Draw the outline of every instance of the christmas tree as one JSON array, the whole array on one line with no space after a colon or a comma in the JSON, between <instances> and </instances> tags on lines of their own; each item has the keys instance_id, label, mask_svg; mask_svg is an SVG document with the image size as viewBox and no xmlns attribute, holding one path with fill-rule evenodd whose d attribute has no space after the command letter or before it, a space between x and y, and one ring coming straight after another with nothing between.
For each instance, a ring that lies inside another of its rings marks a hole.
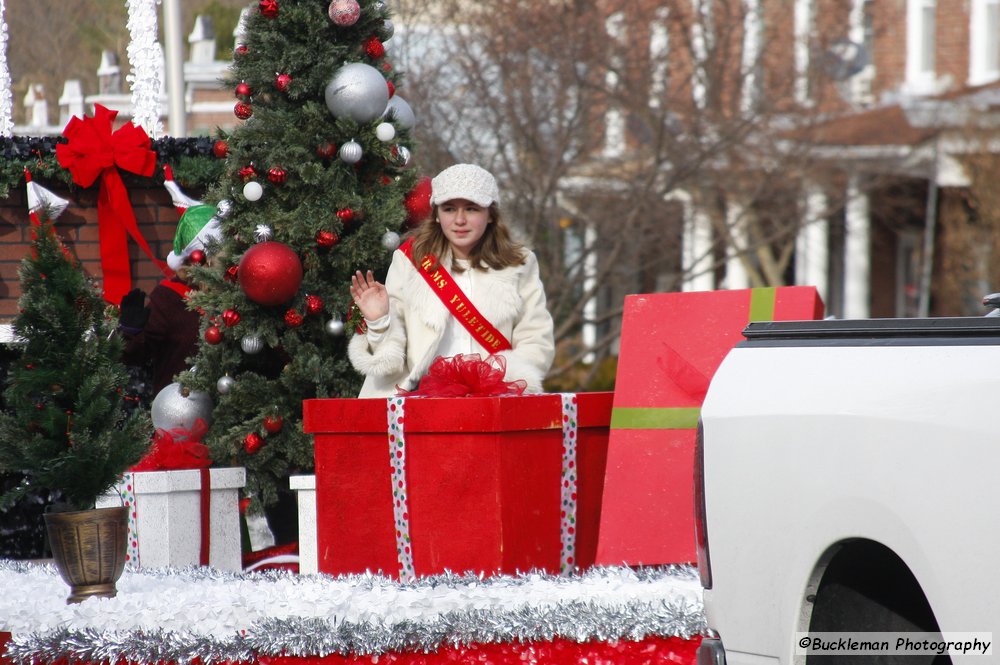
<instances>
[{"instance_id":1,"label":"christmas tree","mask_svg":"<svg viewBox=\"0 0 1000 665\"><path fill-rule=\"evenodd\" d=\"M362 381L346 357L347 337L354 325L348 281L357 269L384 272L408 220L407 197L418 179L409 163L412 110L393 92L401 79L386 57L384 42L392 36L393 28L385 2L346 0L262 0L244 15L245 43L237 44L229 80L237 98L233 112L246 122L216 143L218 153L227 153L226 174L208 198L218 202L224 239L207 250L207 265L192 267L197 291L189 300L204 313L201 344L192 369L180 376L187 388L209 393L215 401L212 425L205 439L217 464L243 465L248 471L247 487L256 508L274 503L287 488L288 475L313 470L313 442L300 425L304 398L355 397Z\"/></svg>"},{"instance_id":2,"label":"christmas tree","mask_svg":"<svg viewBox=\"0 0 1000 665\"><path fill-rule=\"evenodd\" d=\"M106 311L99 287L88 280L81 267L55 234L51 221L43 216L34 233L31 254L23 260L19 271L22 291L12 329L22 343L22 352L11 369L4 397L6 408L0 415L0 470L23 474L26 480L4 494L0 503L7 506L25 495L43 489L58 492L71 510L93 509L97 497L111 489L124 471L137 462L150 444L152 429L147 412L135 408L127 416L122 388L127 380L124 366L120 363L121 341L113 332L117 324L117 313Z\"/></svg>"}]
</instances>

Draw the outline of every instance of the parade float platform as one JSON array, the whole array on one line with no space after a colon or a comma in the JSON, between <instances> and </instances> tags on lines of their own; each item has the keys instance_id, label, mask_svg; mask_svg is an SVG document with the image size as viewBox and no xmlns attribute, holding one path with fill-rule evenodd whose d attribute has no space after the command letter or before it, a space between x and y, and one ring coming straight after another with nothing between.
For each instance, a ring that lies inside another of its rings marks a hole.
<instances>
[{"instance_id":1,"label":"parade float platform","mask_svg":"<svg viewBox=\"0 0 1000 665\"><path fill-rule=\"evenodd\" d=\"M344 663L445 663L449 662L532 663L693 663L704 624L701 589L695 571L686 565L650 568L600 567L562 577L538 572L488 577L442 574L403 584L381 575L296 575L283 570L238 575L209 568L127 569L119 581L117 598L92 598L75 605L66 604L66 586L50 564L0 561L0 585L9 591L0 598L0 663L9 664L86 663L329 665Z\"/></svg>"}]
</instances>

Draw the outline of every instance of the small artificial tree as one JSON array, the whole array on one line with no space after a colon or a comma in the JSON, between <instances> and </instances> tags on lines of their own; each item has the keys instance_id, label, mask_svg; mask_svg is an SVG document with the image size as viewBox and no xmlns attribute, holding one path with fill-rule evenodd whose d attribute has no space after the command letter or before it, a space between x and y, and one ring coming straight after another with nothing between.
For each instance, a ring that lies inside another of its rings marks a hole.
<instances>
[{"instance_id":1,"label":"small artificial tree","mask_svg":"<svg viewBox=\"0 0 1000 665\"><path fill-rule=\"evenodd\" d=\"M152 430L147 411L136 408L127 416L123 391L127 375L120 361L121 341L114 333L118 315L106 311L99 289L85 275L79 263L59 239L50 220L43 216L40 226L33 229L32 252L23 260L19 270L22 292L13 330L24 350L11 368L4 396L6 410L0 414L0 470L23 474L26 480L0 497L0 505L10 505L29 492L45 489L58 493L67 510L93 509L97 498L111 489L128 468L137 462L150 445Z\"/></svg>"},{"instance_id":2,"label":"small artificial tree","mask_svg":"<svg viewBox=\"0 0 1000 665\"><path fill-rule=\"evenodd\" d=\"M207 198L221 203L223 241L208 249L209 263L192 271L198 288L189 301L203 312L202 341L192 370L180 376L184 386L213 395L213 422L205 440L216 463L244 465L248 472L247 487L256 510L276 502L288 486L288 475L313 470L313 440L302 429L302 401L311 398L356 396L362 378L347 361L346 345L352 331L350 278L357 269L384 273L409 219L427 206L412 200L418 178L409 163L412 110L394 93L401 77L387 59L383 43L394 31L385 2L370 0L263 0L249 8L229 79L237 100L233 111L247 122L219 140L218 151L227 153L226 176Z\"/></svg>"}]
</instances>

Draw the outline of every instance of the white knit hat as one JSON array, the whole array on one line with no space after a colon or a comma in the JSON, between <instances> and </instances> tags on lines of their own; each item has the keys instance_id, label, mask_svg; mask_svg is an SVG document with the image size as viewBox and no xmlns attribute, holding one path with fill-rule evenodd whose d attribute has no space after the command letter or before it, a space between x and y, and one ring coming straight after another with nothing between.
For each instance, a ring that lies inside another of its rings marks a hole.
<instances>
[{"instance_id":1,"label":"white knit hat","mask_svg":"<svg viewBox=\"0 0 1000 665\"><path fill-rule=\"evenodd\" d=\"M456 164L442 171L432 179L432 192L430 201L432 205L439 205L447 201L458 199L465 199L483 207L487 207L496 202L499 206L499 193L496 181L492 174L480 167L472 164Z\"/></svg>"}]
</instances>

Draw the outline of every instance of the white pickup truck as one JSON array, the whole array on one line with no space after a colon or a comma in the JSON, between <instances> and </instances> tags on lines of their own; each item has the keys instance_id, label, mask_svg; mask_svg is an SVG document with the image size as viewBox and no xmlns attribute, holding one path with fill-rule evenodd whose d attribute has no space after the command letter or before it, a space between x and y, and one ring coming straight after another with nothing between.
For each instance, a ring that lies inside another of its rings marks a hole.
<instances>
[{"instance_id":1,"label":"white pickup truck","mask_svg":"<svg viewBox=\"0 0 1000 665\"><path fill-rule=\"evenodd\" d=\"M936 658L805 655L795 647L802 633L1000 632L1000 317L964 318L752 322L716 372L703 405L695 474L699 553L707 619L716 639L704 640L698 665L790 665L823 661L842 663L988 663L994 656L944 655Z\"/></svg>"}]
</instances>

